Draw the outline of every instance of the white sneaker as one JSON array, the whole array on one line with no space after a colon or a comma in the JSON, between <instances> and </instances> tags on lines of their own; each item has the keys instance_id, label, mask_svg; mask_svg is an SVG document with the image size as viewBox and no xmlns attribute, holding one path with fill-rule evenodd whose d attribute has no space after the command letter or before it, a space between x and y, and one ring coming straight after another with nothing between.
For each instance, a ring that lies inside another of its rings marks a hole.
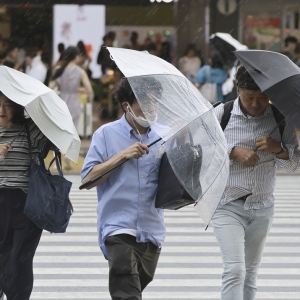
<instances>
[{"instance_id":1,"label":"white sneaker","mask_svg":"<svg viewBox=\"0 0 300 300\"><path fill-rule=\"evenodd\" d=\"M1 289L0 292L0 300L4 300L4 293Z\"/></svg>"}]
</instances>

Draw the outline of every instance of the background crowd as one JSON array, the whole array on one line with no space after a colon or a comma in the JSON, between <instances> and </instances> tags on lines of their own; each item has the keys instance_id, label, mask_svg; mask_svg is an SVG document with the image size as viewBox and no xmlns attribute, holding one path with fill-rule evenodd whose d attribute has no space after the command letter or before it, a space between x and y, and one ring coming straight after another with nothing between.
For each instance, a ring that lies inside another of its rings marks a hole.
<instances>
[{"instance_id":1,"label":"background crowd","mask_svg":"<svg viewBox=\"0 0 300 300\"><path fill-rule=\"evenodd\" d=\"M121 47L140 51L147 51L151 54L159 57L174 65L192 82L199 88L208 82L215 83L217 87L216 99L213 99L211 102L219 101L224 102L234 99L237 95L234 83L234 76L237 66L231 66L225 65L218 53L213 48L207 61L203 58L201 49L197 48L196 44L189 44L181 57L176 57L174 51L174 45L159 32L152 36L147 35L141 43L138 33L134 31L131 34L128 44L121 45ZM87 99L86 95L93 95L93 99L99 109L95 116L101 119L116 119L119 115L119 110L111 95L114 87L120 80L122 76L112 60L106 47L114 47L116 44L116 32L110 31L104 36L102 45L98 52L97 61L102 74L100 78L94 78L92 73L89 67L92 60L83 41L78 41L77 45L72 45L77 48L78 55L73 59L72 64L75 64L85 72L93 90L92 93L87 85L87 82L82 79L78 81L78 97L72 101L81 102ZM4 65L15 69L25 73L39 80L48 86L55 76L55 72L66 63L70 63L70 57L66 57L66 49L65 45L61 43L56 46L59 53L59 61L52 61L51 49L46 45L37 47L33 49L26 49L21 45L15 42L1 41L0 54L0 65ZM296 64L300 67L300 44L296 37L289 36L285 40L281 53L286 55ZM59 92L61 85L51 85L56 88Z\"/></svg>"}]
</instances>

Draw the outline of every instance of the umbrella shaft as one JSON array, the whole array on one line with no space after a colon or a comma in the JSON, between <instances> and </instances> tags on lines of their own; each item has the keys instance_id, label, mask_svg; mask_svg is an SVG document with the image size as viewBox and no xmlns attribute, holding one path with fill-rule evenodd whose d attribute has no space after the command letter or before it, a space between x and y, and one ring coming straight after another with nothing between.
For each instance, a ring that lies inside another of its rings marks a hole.
<instances>
[{"instance_id":1,"label":"umbrella shaft","mask_svg":"<svg viewBox=\"0 0 300 300\"><path fill-rule=\"evenodd\" d=\"M125 160L109 170L102 174L86 182L79 187L80 190L84 189L88 187L104 177L106 175L115 169L129 160L130 159L127 159ZM148 149L150 147L162 139L163 138L160 138L156 140L155 141L148 145Z\"/></svg>"}]
</instances>

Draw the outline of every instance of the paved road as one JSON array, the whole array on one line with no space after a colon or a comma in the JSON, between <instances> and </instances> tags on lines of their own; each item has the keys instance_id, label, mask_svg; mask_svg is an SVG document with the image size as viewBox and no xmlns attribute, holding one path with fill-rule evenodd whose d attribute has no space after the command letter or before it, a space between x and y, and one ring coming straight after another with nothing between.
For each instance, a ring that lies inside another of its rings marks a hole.
<instances>
[{"instance_id":1,"label":"paved road","mask_svg":"<svg viewBox=\"0 0 300 300\"><path fill-rule=\"evenodd\" d=\"M31 299L39 300L46 299L58 300L63 299L81 299L106 300L110 299L107 290L107 263L102 256L98 247L96 229L96 190L79 192L78 188L79 182L78 176L68 176L74 183L71 197L76 211L72 218L67 234L54 235L44 232L34 261L35 287ZM200 220L193 208L189 207L176 212L166 211L166 217L167 235L158 266L155 280L147 288L144 293L144 299L151 300L158 299L165 300L178 299L183 300L220 299L221 272L222 268L219 249L211 228L205 233ZM278 176L276 194L276 209L275 218L265 251L259 277L259 291L256 299L273 300L300 299L300 176Z\"/></svg>"}]
</instances>

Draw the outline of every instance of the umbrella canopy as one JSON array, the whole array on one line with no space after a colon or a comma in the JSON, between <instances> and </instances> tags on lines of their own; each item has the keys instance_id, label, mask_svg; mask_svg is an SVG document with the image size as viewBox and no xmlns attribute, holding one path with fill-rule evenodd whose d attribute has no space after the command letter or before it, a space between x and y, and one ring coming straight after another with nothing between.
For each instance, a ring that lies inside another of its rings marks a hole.
<instances>
[{"instance_id":1,"label":"umbrella canopy","mask_svg":"<svg viewBox=\"0 0 300 300\"><path fill-rule=\"evenodd\" d=\"M39 81L27 75L20 72L4 66L0 66L0 75L1 79L0 84L0 91L11 100L25 107L26 111L43 133L53 144L57 146L64 155L77 163L81 142L73 122L72 117L65 102L52 90Z\"/></svg>"},{"instance_id":2,"label":"umbrella canopy","mask_svg":"<svg viewBox=\"0 0 300 300\"><path fill-rule=\"evenodd\" d=\"M152 128L165 142L165 150L175 174L181 183L196 202L195 208L205 223L209 223L220 200L227 182L229 167L229 163L226 140L210 104L200 93L174 66L159 58L148 53L125 49L108 48L113 59L123 74L127 77L140 106ZM189 169L193 164L184 159L187 155L184 151L185 147L176 151L171 151L176 147L187 143L192 147L201 148L202 157L195 157L202 160L201 167L194 170Z\"/></svg>"},{"instance_id":3,"label":"umbrella canopy","mask_svg":"<svg viewBox=\"0 0 300 300\"><path fill-rule=\"evenodd\" d=\"M234 39L230 34L226 33L215 33L210 36L210 42L214 48L218 51L225 65L231 67L235 64L236 58L233 52L233 51L238 50L245 50L249 48L245 45L241 44L238 40Z\"/></svg>"},{"instance_id":4,"label":"umbrella canopy","mask_svg":"<svg viewBox=\"0 0 300 300\"><path fill-rule=\"evenodd\" d=\"M284 116L298 128L300 128L300 68L296 65L285 55L273 52L260 50L250 50L246 51L238 51L234 52L235 56L240 60L256 83L272 102L281 112Z\"/></svg>"}]
</instances>

